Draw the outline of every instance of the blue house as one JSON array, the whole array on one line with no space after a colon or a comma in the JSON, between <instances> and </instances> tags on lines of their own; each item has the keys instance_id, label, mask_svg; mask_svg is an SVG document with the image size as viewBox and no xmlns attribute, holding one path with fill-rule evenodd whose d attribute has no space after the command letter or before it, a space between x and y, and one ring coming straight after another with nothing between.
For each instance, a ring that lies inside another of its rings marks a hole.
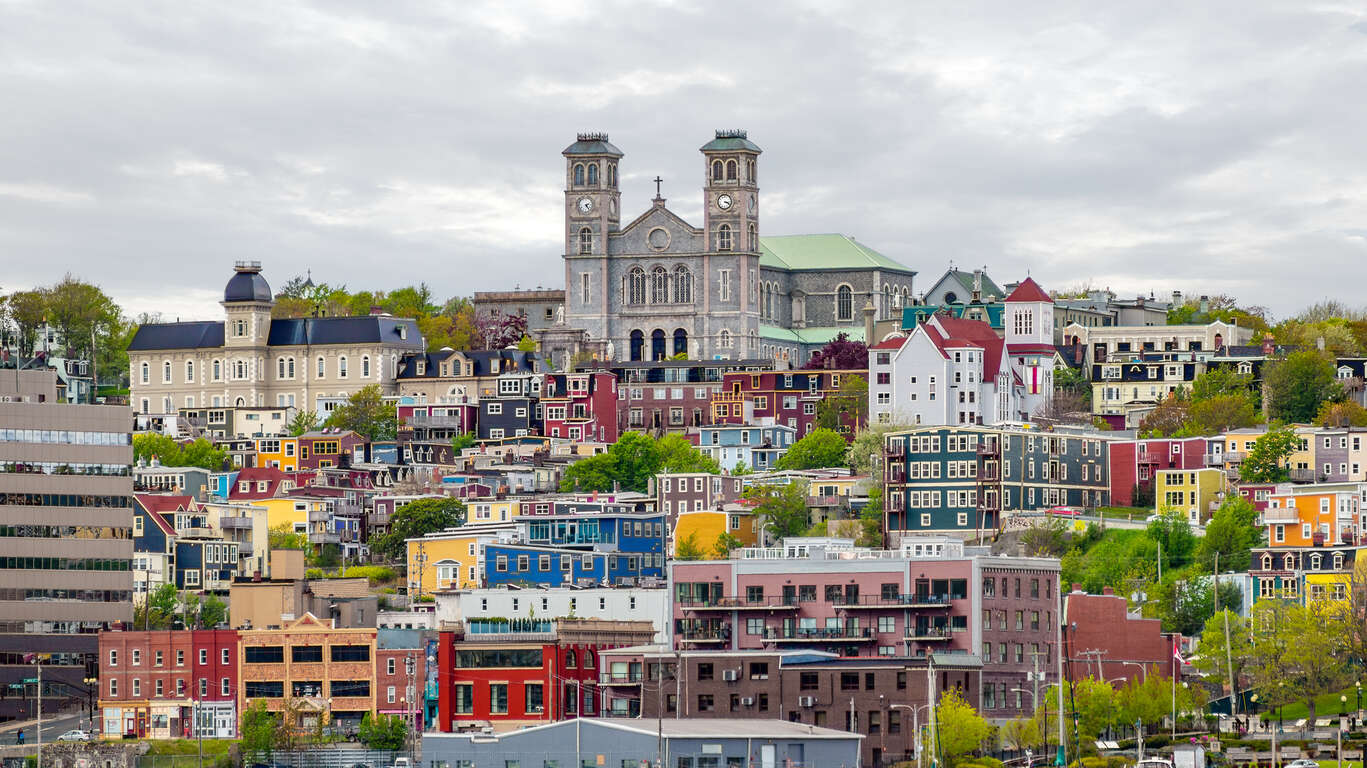
<instances>
[{"instance_id":1,"label":"blue house","mask_svg":"<svg viewBox=\"0 0 1367 768\"><path fill-rule=\"evenodd\" d=\"M699 428L699 450L715 459L723 469L730 469L741 463L752 470L768 470L796 439L796 428L776 424L760 425L736 425L718 424Z\"/></svg>"},{"instance_id":2,"label":"blue house","mask_svg":"<svg viewBox=\"0 0 1367 768\"><path fill-rule=\"evenodd\" d=\"M515 583L554 586L575 583L582 579L614 585L634 582L643 577L664 578L665 520L662 514L630 512L624 506L607 502L556 502L552 514L519 519L517 542L486 543L483 556L484 581L487 586Z\"/></svg>"},{"instance_id":3,"label":"blue house","mask_svg":"<svg viewBox=\"0 0 1367 768\"><path fill-rule=\"evenodd\" d=\"M230 493L234 486L240 470L234 469L229 471L213 473L209 476L207 486L209 495L220 501L227 501Z\"/></svg>"},{"instance_id":4,"label":"blue house","mask_svg":"<svg viewBox=\"0 0 1367 768\"><path fill-rule=\"evenodd\" d=\"M211 539L179 539L175 544L175 583L179 589L194 591L226 591L233 578L238 560L238 542Z\"/></svg>"}]
</instances>

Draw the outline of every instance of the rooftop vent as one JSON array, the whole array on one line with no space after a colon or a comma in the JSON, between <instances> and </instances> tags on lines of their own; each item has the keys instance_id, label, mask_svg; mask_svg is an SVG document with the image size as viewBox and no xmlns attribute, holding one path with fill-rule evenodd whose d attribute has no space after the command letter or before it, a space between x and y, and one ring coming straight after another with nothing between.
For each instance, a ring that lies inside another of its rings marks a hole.
<instances>
[{"instance_id":1,"label":"rooftop vent","mask_svg":"<svg viewBox=\"0 0 1367 768\"><path fill-rule=\"evenodd\" d=\"M577 134L577 141L609 141L608 133L604 132L582 132Z\"/></svg>"}]
</instances>

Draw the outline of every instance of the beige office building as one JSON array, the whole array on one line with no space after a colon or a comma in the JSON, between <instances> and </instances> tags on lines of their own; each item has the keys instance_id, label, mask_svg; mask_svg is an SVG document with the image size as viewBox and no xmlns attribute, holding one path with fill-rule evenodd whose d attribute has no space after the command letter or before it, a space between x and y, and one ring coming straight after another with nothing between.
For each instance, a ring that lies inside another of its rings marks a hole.
<instances>
[{"instance_id":1,"label":"beige office building","mask_svg":"<svg viewBox=\"0 0 1367 768\"><path fill-rule=\"evenodd\" d=\"M0 642L8 651L43 654L46 707L74 696L84 702L83 681L96 649L92 630L132 619L132 410L125 406L57 404L54 372L0 369ZM32 664L19 664L0 658L0 686L33 676ZM0 719L19 713L10 701L0 701Z\"/></svg>"}]
</instances>

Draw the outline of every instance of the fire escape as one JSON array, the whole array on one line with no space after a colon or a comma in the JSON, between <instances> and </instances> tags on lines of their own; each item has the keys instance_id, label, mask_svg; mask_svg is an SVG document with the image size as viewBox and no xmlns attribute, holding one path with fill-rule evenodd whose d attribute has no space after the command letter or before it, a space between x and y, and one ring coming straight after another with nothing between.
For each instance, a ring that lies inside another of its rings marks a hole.
<instances>
[{"instance_id":1,"label":"fire escape","mask_svg":"<svg viewBox=\"0 0 1367 768\"><path fill-rule=\"evenodd\" d=\"M1000 531L1001 523L1001 513L1002 483L1000 437L996 435L984 434L977 447L977 536L980 544L987 530L991 529L995 533Z\"/></svg>"}]
</instances>

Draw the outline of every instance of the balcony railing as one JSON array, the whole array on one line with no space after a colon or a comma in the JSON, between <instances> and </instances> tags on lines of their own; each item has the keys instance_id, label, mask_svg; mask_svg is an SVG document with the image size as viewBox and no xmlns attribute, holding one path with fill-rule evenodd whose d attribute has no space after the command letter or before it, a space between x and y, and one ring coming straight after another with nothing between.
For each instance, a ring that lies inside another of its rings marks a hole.
<instances>
[{"instance_id":1,"label":"balcony railing","mask_svg":"<svg viewBox=\"0 0 1367 768\"><path fill-rule=\"evenodd\" d=\"M996 456L1000 454L1000 445L995 441L986 441L978 445L977 452L978 456Z\"/></svg>"},{"instance_id":2,"label":"balcony railing","mask_svg":"<svg viewBox=\"0 0 1367 768\"><path fill-rule=\"evenodd\" d=\"M949 640L953 634L948 627L915 627L908 629L906 639L917 641L936 641Z\"/></svg>"},{"instance_id":3,"label":"balcony railing","mask_svg":"<svg viewBox=\"0 0 1367 768\"><path fill-rule=\"evenodd\" d=\"M950 606L950 596L945 594L934 595L928 594L906 594L894 596L868 595L858 596L852 600L842 599L835 601L835 606L844 610L891 608L941 608Z\"/></svg>"},{"instance_id":4,"label":"balcony railing","mask_svg":"<svg viewBox=\"0 0 1367 768\"><path fill-rule=\"evenodd\" d=\"M730 638L730 633L729 629L723 628L716 628L714 629L704 629L686 630L678 633L678 639L683 642L696 643L714 643L727 642Z\"/></svg>"},{"instance_id":5,"label":"balcony railing","mask_svg":"<svg viewBox=\"0 0 1367 768\"><path fill-rule=\"evenodd\" d=\"M459 415L441 414L433 414L413 413L410 421L413 426L432 427L448 427L461 428L463 425L463 420Z\"/></svg>"},{"instance_id":6,"label":"balcony railing","mask_svg":"<svg viewBox=\"0 0 1367 768\"><path fill-rule=\"evenodd\" d=\"M788 629L772 627L767 627L763 638L767 641L790 642L869 641L875 638L871 628L796 628Z\"/></svg>"},{"instance_id":7,"label":"balcony railing","mask_svg":"<svg viewBox=\"0 0 1367 768\"><path fill-rule=\"evenodd\" d=\"M977 509L980 511L995 511L1000 509L1001 505L999 500L995 497L988 497L979 498L977 505Z\"/></svg>"},{"instance_id":8,"label":"balcony railing","mask_svg":"<svg viewBox=\"0 0 1367 768\"><path fill-rule=\"evenodd\" d=\"M1157 463L1160 461L1159 454L1154 453L1147 451L1140 451L1138 454L1138 462L1149 464Z\"/></svg>"},{"instance_id":9,"label":"balcony railing","mask_svg":"<svg viewBox=\"0 0 1367 768\"><path fill-rule=\"evenodd\" d=\"M714 600L685 600L679 601L679 605L685 610L694 611L717 610L795 610L798 606L798 598L769 597L752 600L747 598L729 597L725 597Z\"/></svg>"},{"instance_id":10,"label":"balcony railing","mask_svg":"<svg viewBox=\"0 0 1367 768\"><path fill-rule=\"evenodd\" d=\"M644 679L644 674L640 671L632 672L600 672L599 684L610 685L625 685L640 684Z\"/></svg>"},{"instance_id":11,"label":"balcony railing","mask_svg":"<svg viewBox=\"0 0 1367 768\"><path fill-rule=\"evenodd\" d=\"M243 529L248 530L252 529L252 519L248 517L226 516L220 518L220 527L224 529Z\"/></svg>"},{"instance_id":12,"label":"balcony railing","mask_svg":"<svg viewBox=\"0 0 1367 768\"><path fill-rule=\"evenodd\" d=\"M1207 453L1203 455L1203 461L1204 465L1210 467L1223 465L1224 461L1224 454L1220 453Z\"/></svg>"},{"instance_id":13,"label":"balcony railing","mask_svg":"<svg viewBox=\"0 0 1367 768\"><path fill-rule=\"evenodd\" d=\"M1295 508L1273 508L1269 507L1263 511L1261 518L1261 524L1284 524L1289 523L1294 524L1299 522L1299 517Z\"/></svg>"},{"instance_id":14,"label":"balcony railing","mask_svg":"<svg viewBox=\"0 0 1367 768\"><path fill-rule=\"evenodd\" d=\"M1228 451L1223 454L1225 462L1232 464L1236 464L1242 462L1247 455L1243 452L1237 451Z\"/></svg>"},{"instance_id":15,"label":"balcony railing","mask_svg":"<svg viewBox=\"0 0 1367 768\"><path fill-rule=\"evenodd\" d=\"M1293 482L1304 483L1314 482L1316 477L1316 471L1312 469L1293 468L1288 470L1289 474L1289 480Z\"/></svg>"}]
</instances>

